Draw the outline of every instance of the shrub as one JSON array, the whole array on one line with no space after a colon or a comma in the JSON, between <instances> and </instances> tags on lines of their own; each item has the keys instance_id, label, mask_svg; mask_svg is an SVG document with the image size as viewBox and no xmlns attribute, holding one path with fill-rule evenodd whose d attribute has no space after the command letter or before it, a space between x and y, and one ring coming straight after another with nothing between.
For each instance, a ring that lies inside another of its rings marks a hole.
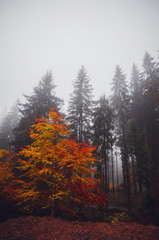
<instances>
[{"instance_id":1,"label":"shrub","mask_svg":"<svg viewBox=\"0 0 159 240\"><path fill-rule=\"evenodd\" d=\"M130 217L128 216L129 215L124 212L121 213L115 213L114 215L110 216L109 216L108 220L112 223L127 222L131 221L130 220Z\"/></svg>"}]
</instances>

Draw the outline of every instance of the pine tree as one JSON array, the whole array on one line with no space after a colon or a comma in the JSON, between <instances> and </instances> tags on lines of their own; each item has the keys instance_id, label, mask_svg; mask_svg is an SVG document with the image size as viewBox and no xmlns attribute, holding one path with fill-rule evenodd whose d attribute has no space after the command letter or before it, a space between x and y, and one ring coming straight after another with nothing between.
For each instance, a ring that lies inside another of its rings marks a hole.
<instances>
[{"instance_id":1,"label":"pine tree","mask_svg":"<svg viewBox=\"0 0 159 240\"><path fill-rule=\"evenodd\" d=\"M111 99L116 121L116 129L118 136L118 143L120 147L122 156L123 176L124 185L125 193L127 197L128 203L128 208L130 212L131 210L130 187L129 168L128 148L127 143L128 122L129 116L129 100L128 89L125 76L122 72L121 68L117 65L116 68L115 73L112 84L112 94Z\"/></svg>"},{"instance_id":2,"label":"pine tree","mask_svg":"<svg viewBox=\"0 0 159 240\"><path fill-rule=\"evenodd\" d=\"M146 51L144 56L143 63L143 76L145 80L146 78L146 82L149 82L151 86L152 80L153 82L156 78L156 64L153 57L151 57L151 55Z\"/></svg>"},{"instance_id":3,"label":"pine tree","mask_svg":"<svg viewBox=\"0 0 159 240\"><path fill-rule=\"evenodd\" d=\"M143 92L143 78L140 73L136 65L134 64L133 63L132 72L130 85L131 97L131 108L130 117L129 134L128 138L129 146L129 151L131 156L132 162L132 169L137 171L133 172L134 181L134 185L136 180L135 177L136 174L137 181L139 185L139 191L141 195L143 191L143 185L148 188L149 184L148 170L149 166L149 157L150 157L148 144L147 137L145 122L146 118L144 111ZM136 189L136 186L134 186L134 189Z\"/></svg>"},{"instance_id":4,"label":"pine tree","mask_svg":"<svg viewBox=\"0 0 159 240\"><path fill-rule=\"evenodd\" d=\"M158 145L159 139L159 131L158 124L159 114L157 101L159 94L159 81L157 73L157 65L153 58L146 51L143 61L143 84L142 88L143 96L143 109L145 120L145 131L147 140L147 144L149 148L150 151L149 156L149 163L150 167L149 171L151 174L150 178L151 186L153 186L156 180L157 175L159 171L158 157L159 153Z\"/></svg>"},{"instance_id":5,"label":"pine tree","mask_svg":"<svg viewBox=\"0 0 159 240\"><path fill-rule=\"evenodd\" d=\"M29 136L29 127L33 124L35 123L35 119L42 117L40 116L46 117L51 108L55 108L57 112L58 112L60 108L63 101L57 97L56 98L55 91L55 87L56 87L53 82L52 72L46 72L46 73L38 84L34 89L32 96L24 95L26 99L26 103L22 104L21 103L21 107L20 111L22 115L21 121L16 129L14 129L14 140L13 145L16 151L19 148L23 147L27 144L31 143L31 140Z\"/></svg>"},{"instance_id":6,"label":"pine tree","mask_svg":"<svg viewBox=\"0 0 159 240\"><path fill-rule=\"evenodd\" d=\"M11 108L9 112L2 118L0 126L0 148L10 150L10 152L12 151L11 146L11 142L12 142L14 137L13 134L13 130L18 124L20 120L21 116L18 109L19 107L19 102L20 104L19 98Z\"/></svg>"},{"instance_id":7,"label":"pine tree","mask_svg":"<svg viewBox=\"0 0 159 240\"><path fill-rule=\"evenodd\" d=\"M102 165L103 160L105 163L106 157L108 161L108 158L109 152L111 149L112 144L113 140L113 132L112 134L113 128L113 112L110 106L108 99L107 100L104 94L97 102L96 100L96 105L93 114L93 127L92 125L93 133L93 144L97 146L97 150L96 148L98 158ZM106 156L107 154L107 158Z\"/></svg>"},{"instance_id":8,"label":"pine tree","mask_svg":"<svg viewBox=\"0 0 159 240\"><path fill-rule=\"evenodd\" d=\"M109 167L108 164L110 152L112 148L113 141L114 141L112 132L113 130L113 112L110 106L108 101L104 95L96 102L96 106L94 110L93 117L93 145L97 146L96 153L98 159L97 166L97 172L101 173L100 174L100 178L104 176L104 182L106 194L108 194L109 190L108 176L107 172ZM106 204L106 217L108 217L108 201ZM103 167L104 169L104 174L103 171Z\"/></svg>"},{"instance_id":9,"label":"pine tree","mask_svg":"<svg viewBox=\"0 0 159 240\"><path fill-rule=\"evenodd\" d=\"M69 105L68 110L68 116L67 118L71 125L70 129L72 130L72 134L71 137L75 138L78 142L86 142L90 140L91 132L91 127L92 111L93 103L92 88L90 84L90 81L87 75L87 72L84 66L82 66L78 73L76 80L73 83L73 91L70 97Z\"/></svg>"}]
</instances>

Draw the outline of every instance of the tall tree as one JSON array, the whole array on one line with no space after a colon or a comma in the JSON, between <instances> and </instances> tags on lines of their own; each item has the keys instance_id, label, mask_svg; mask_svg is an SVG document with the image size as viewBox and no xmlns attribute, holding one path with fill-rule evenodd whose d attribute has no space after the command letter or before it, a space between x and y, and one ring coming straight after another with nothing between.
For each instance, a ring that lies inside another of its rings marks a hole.
<instances>
[{"instance_id":1,"label":"tall tree","mask_svg":"<svg viewBox=\"0 0 159 240\"><path fill-rule=\"evenodd\" d=\"M29 127L33 124L35 123L35 119L42 117L40 116L46 117L51 108L55 108L58 112L63 102L60 98L56 97L55 91L55 87L56 87L53 81L52 73L48 71L42 78L39 82L37 86L37 87L34 88L32 96L24 95L26 99L26 103L22 104L21 103L21 107L20 111L22 115L21 121L20 122L18 126L14 131L14 134L15 138L13 144L13 145L16 151L19 147L24 147L26 144L31 142L31 140L29 136Z\"/></svg>"},{"instance_id":2,"label":"tall tree","mask_svg":"<svg viewBox=\"0 0 159 240\"><path fill-rule=\"evenodd\" d=\"M17 100L14 105L13 105L8 113L2 118L0 126L0 148L7 149L11 151L12 151L11 146L11 142L12 142L14 137L13 134L13 130L18 124L20 120L21 116L21 114L19 112L19 104L20 102L18 98Z\"/></svg>"},{"instance_id":3,"label":"tall tree","mask_svg":"<svg viewBox=\"0 0 159 240\"><path fill-rule=\"evenodd\" d=\"M104 182L106 194L108 194L109 189L108 172L109 164L108 166L109 157L113 142L113 116L113 112L110 106L108 101L104 95L96 102L96 106L94 110L93 117L93 144L97 146L96 152L98 160L97 165L97 169L99 173L100 173L103 178L104 175ZM108 203L107 201L106 208L106 217L108 217ZM104 174L103 171L103 167L104 169Z\"/></svg>"},{"instance_id":4,"label":"tall tree","mask_svg":"<svg viewBox=\"0 0 159 240\"><path fill-rule=\"evenodd\" d=\"M130 116L129 135L128 139L129 145L129 152L131 155L132 162L132 166L134 181L134 188L136 192L136 185L135 187L136 182L135 175L136 175L139 186L139 190L141 194L142 192L143 184L146 186L150 185L149 184L148 171L148 163L149 155L147 138L145 124L145 118L143 106L143 101L142 88L143 80L139 71L136 65L134 64L133 64L131 77L130 86L131 107Z\"/></svg>"},{"instance_id":5,"label":"tall tree","mask_svg":"<svg viewBox=\"0 0 159 240\"><path fill-rule=\"evenodd\" d=\"M158 157L159 151L158 147L159 137L159 130L158 123L159 117L158 104L157 100L159 96L159 82L157 70L157 65L153 58L146 51L143 61L143 84L142 88L143 96L143 109L145 118L145 122L146 134L148 146L150 150L150 155L149 159L150 167L151 177L150 182L151 180L151 186L155 185L157 175L159 171Z\"/></svg>"},{"instance_id":6,"label":"tall tree","mask_svg":"<svg viewBox=\"0 0 159 240\"><path fill-rule=\"evenodd\" d=\"M116 129L119 137L118 138L119 145L121 150L122 158L123 172L123 176L125 192L128 202L128 207L129 211L131 211L131 207L130 188L129 167L128 149L127 142L127 135L128 127L127 129L128 124L129 108L129 100L128 89L125 76L122 72L121 68L117 65L115 71L115 73L112 84L112 94L111 98L112 104L113 107L116 120Z\"/></svg>"},{"instance_id":7,"label":"tall tree","mask_svg":"<svg viewBox=\"0 0 159 240\"><path fill-rule=\"evenodd\" d=\"M82 66L78 73L76 80L73 83L73 91L71 95L70 93L70 98L68 110L68 118L67 118L71 125L70 129L72 130L72 134L71 136L75 138L77 141L82 142L82 141L86 142L90 139L91 133L91 127L92 111L93 103L92 86L91 86L89 77L87 76L87 72L84 66Z\"/></svg>"},{"instance_id":8,"label":"tall tree","mask_svg":"<svg viewBox=\"0 0 159 240\"><path fill-rule=\"evenodd\" d=\"M151 55L146 51L144 56L143 63L143 76L147 83L148 82L149 82L151 86L152 80L153 82L156 78L156 71L157 73L156 69L157 71L156 66L156 62L155 62L153 57L151 57Z\"/></svg>"},{"instance_id":9,"label":"tall tree","mask_svg":"<svg viewBox=\"0 0 159 240\"><path fill-rule=\"evenodd\" d=\"M147 145L145 144L144 135L143 133L137 124L135 120L136 119L131 119L131 121L129 127L128 141L129 151L130 156L131 160L132 175L133 181L134 191L135 195L137 193L137 189L136 182L138 183L139 189L139 193L142 194L143 192L143 186L147 188L148 190L149 186L149 173L150 175L149 168L149 150Z\"/></svg>"}]
</instances>

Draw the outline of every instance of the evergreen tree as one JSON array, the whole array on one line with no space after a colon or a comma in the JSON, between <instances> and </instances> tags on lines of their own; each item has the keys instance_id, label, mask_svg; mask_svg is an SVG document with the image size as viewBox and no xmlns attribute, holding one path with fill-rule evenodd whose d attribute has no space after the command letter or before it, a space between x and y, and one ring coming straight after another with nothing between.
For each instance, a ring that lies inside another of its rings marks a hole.
<instances>
[{"instance_id":1,"label":"evergreen tree","mask_svg":"<svg viewBox=\"0 0 159 240\"><path fill-rule=\"evenodd\" d=\"M90 84L90 81L87 75L87 72L84 66L82 66L78 73L76 80L73 83L73 91L71 95L70 93L70 98L68 110L68 120L71 125L70 128L72 132L71 137L75 138L78 142L86 142L90 140L91 132L91 127L92 111L93 103L92 88Z\"/></svg>"},{"instance_id":2,"label":"evergreen tree","mask_svg":"<svg viewBox=\"0 0 159 240\"><path fill-rule=\"evenodd\" d=\"M158 163L157 157L159 153L158 150L159 133L158 122L159 116L157 100L158 98L158 92L159 87L157 75L157 65L152 57L146 51L143 61L143 71L142 78L140 72L134 64L133 66L131 80L130 88L131 92L131 113L130 115L131 123L129 127L129 147L130 153L132 157L135 162L136 175L139 186L140 193L142 193L143 183L149 191L154 183L157 175Z\"/></svg>"},{"instance_id":3,"label":"evergreen tree","mask_svg":"<svg viewBox=\"0 0 159 240\"><path fill-rule=\"evenodd\" d=\"M97 148L96 147L96 152L98 160L97 165L97 171L100 175L100 177L104 177L104 182L106 194L108 194L109 189L108 180L108 164L110 152L112 148L113 140L114 142L112 130L113 132L113 112L110 106L108 101L104 95L96 102L96 106L94 110L93 117L93 143ZM106 203L106 217L108 217L108 200ZM103 174L103 170L104 168L104 172Z\"/></svg>"},{"instance_id":4,"label":"evergreen tree","mask_svg":"<svg viewBox=\"0 0 159 240\"><path fill-rule=\"evenodd\" d=\"M139 188L139 193L142 194L143 192L143 186L144 186L148 188L149 184L149 163L148 159L149 155L149 150L145 143L143 139L143 133L141 133L138 129L138 127L134 119L132 119L130 123L129 130L128 140L129 148L129 153L131 157L132 163L132 172L134 188L134 193L137 193L137 189L136 182L137 181Z\"/></svg>"},{"instance_id":5,"label":"evergreen tree","mask_svg":"<svg viewBox=\"0 0 159 240\"><path fill-rule=\"evenodd\" d=\"M58 112L60 108L63 101L57 97L56 98L55 91L55 87L56 87L53 82L52 72L46 72L46 73L35 88L34 89L33 93L31 96L25 95L26 101L26 103L20 105L21 107L20 111L22 115L21 121L20 122L17 128L14 129L14 140L13 145L16 151L19 148L23 147L31 142L31 140L29 136L29 129L31 125L35 123L35 119L38 118L43 117L41 116L46 117L51 108L56 108L54 109Z\"/></svg>"},{"instance_id":6,"label":"evergreen tree","mask_svg":"<svg viewBox=\"0 0 159 240\"><path fill-rule=\"evenodd\" d=\"M141 89L142 83L142 78L140 73L136 65L134 64L133 63L131 78L130 84L131 100L131 108L130 117L129 134L128 138L129 148L129 152L131 156L132 162L133 178L133 181L135 185L137 179L137 181L139 185L139 192L142 193L143 185L148 186L148 162L149 154L147 140L145 125L145 121L143 109L143 104L142 87ZM134 186L135 192L136 190L136 186Z\"/></svg>"},{"instance_id":7,"label":"evergreen tree","mask_svg":"<svg viewBox=\"0 0 159 240\"><path fill-rule=\"evenodd\" d=\"M131 99L134 101L132 102L139 103L141 99L141 88L142 78L140 72L138 68L135 64L133 64L132 69L130 85Z\"/></svg>"},{"instance_id":8,"label":"evergreen tree","mask_svg":"<svg viewBox=\"0 0 159 240\"><path fill-rule=\"evenodd\" d=\"M108 99L107 100L104 94L97 102L96 100L96 105L93 114L93 127L92 125L93 133L93 145L97 146L97 150L96 148L98 158L100 163L103 164L104 161L104 164L106 160L108 160L109 151L111 150L113 139L113 112L110 106Z\"/></svg>"},{"instance_id":9,"label":"evergreen tree","mask_svg":"<svg viewBox=\"0 0 159 240\"><path fill-rule=\"evenodd\" d=\"M0 149L6 149L12 151L11 147L11 143L13 140L13 130L18 124L20 120L21 116L20 112L19 114L19 108L18 110L19 104L19 98L11 108L9 112L2 118L0 126Z\"/></svg>"},{"instance_id":10,"label":"evergreen tree","mask_svg":"<svg viewBox=\"0 0 159 240\"><path fill-rule=\"evenodd\" d=\"M130 187L129 168L128 148L127 143L128 124L129 116L129 100L128 89L125 76L122 72L121 68L117 65L116 68L115 73L112 84L112 97L111 95L112 107L113 107L116 121L116 129L118 137L118 143L120 147L122 156L123 177L125 193L127 197L128 203L128 208L130 212L131 210Z\"/></svg>"},{"instance_id":11,"label":"evergreen tree","mask_svg":"<svg viewBox=\"0 0 159 240\"><path fill-rule=\"evenodd\" d=\"M156 64L153 57L151 57L151 55L146 51L144 56L143 63L143 76L147 83L149 82L151 86L152 80L153 82L156 78ZM147 86L148 88L148 85Z\"/></svg>"},{"instance_id":12,"label":"evergreen tree","mask_svg":"<svg viewBox=\"0 0 159 240\"><path fill-rule=\"evenodd\" d=\"M143 96L143 109L145 121L145 132L147 140L147 144L150 150L149 159L150 168L149 170L151 174L150 180L151 182L151 186L155 184L156 178L159 171L159 165L158 160L159 150L158 146L159 138L159 130L158 123L159 117L158 104L157 100L159 97L159 82L157 70L157 65L153 58L146 51L143 61L143 84L142 88Z\"/></svg>"}]
</instances>

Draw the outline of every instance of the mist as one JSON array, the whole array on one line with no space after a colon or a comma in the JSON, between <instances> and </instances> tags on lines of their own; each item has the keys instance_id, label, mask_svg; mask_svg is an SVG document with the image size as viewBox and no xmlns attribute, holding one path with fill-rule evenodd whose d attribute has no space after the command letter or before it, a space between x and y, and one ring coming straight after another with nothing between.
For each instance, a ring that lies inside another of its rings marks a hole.
<instances>
[{"instance_id":1,"label":"mist","mask_svg":"<svg viewBox=\"0 0 159 240\"><path fill-rule=\"evenodd\" d=\"M130 72L134 61L141 68L143 57L146 50L150 52L153 57L157 59L157 54L159 38L158 30L159 15L158 17L159 2L154 0L130 1L121 0L120 2L115 0L111 1L96 0L78 1L68 0L67 2L62 0L44 1L31 0L27 1L22 0L6 1L1 0L0 3L0 27L1 31L0 48L1 53L0 60L1 69L0 72L0 113L4 111L5 107L10 108L18 98L24 102L23 94L31 94L35 86L47 70L52 70L54 80L57 86L56 91L58 96L64 99L66 106L64 110L66 110L68 105L69 95L72 90L72 83L76 77L79 68L83 65L86 67L94 89L94 95L97 98L104 93L109 96L115 65L120 64L127 76L128 80L130 79Z\"/></svg>"},{"instance_id":2,"label":"mist","mask_svg":"<svg viewBox=\"0 0 159 240\"><path fill-rule=\"evenodd\" d=\"M0 27L1 31L0 46L0 173L0 210L2 214L1 221L25 215L36 216L48 216L62 218L66 220L96 221L109 223L130 222L159 225L158 216L159 210L158 201L159 147L159 54L159 34L158 30L159 16L159 0L142 0L138 1L120 0L66 0L0 0Z\"/></svg>"}]
</instances>

